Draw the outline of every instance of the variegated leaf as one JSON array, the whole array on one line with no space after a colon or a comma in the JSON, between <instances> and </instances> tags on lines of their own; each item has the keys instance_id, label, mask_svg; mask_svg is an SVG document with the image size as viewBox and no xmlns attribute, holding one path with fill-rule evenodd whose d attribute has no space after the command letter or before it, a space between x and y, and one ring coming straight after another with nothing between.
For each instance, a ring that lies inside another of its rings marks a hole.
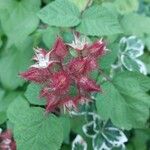
<instances>
[{"instance_id":1,"label":"variegated leaf","mask_svg":"<svg viewBox=\"0 0 150 150\"><path fill-rule=\"evenodd\" d=\"M72 144L72 150L87 150L87 144L85 140L84 142L84 139L79 135L77 135Z\"/></svg>"}]
</instances>

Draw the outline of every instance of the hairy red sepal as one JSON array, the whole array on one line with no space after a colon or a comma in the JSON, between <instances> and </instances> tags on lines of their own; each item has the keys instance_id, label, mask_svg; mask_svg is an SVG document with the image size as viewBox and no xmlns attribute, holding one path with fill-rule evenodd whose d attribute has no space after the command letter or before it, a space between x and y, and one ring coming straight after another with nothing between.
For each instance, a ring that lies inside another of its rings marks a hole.
<instances>
[{"instance_id":1,"label":"hairy red sepal","mask_svg":"<svg viewBox=\"0 0 150 150\"><path fill-rule=\"evenodd\" d=\"M51 79L50 87L51 87L53 91L63 92L64 91L68 90L70 84L70 80L68 74L66 72L62 71L56 73L54 73Z\"/></svg>"},{"instance_id":2,"label":"hairy red sepal","mask_svg":"<svg viewBox=\"0 0 150 150\"><path fill-rule=\"evenodd\" d=\"M92 80L84 76L85 77L81 77L78 81L78 85L85 90L89 92L99 92L100 91L100 87L97 85L96 85L95 81Z\"/></svg>"},{"instance_id":3,"label":"hairy red sepal","mask_svg":"<svg viewBox=\"0 0 150 150\"><path fill-rule=\"evenodd\" d=\"M35 68L31 68L25 72L21 73L20 74L21 77L29 81L32 81L38 83L43 83L50 79L51 73L47 70L49 69L44 68L44 69Z\"/></svg>"},{"instance_id":4,"label":"hairy red sepal","mask_svg":"<svg viewBox=\"0 0 150 150\"><path fill-rule=\"evenodd\" d=\"M98 57L104 54L106 49L106 43L104 41L100 40L95 42L87 48L90 54L95 57Z\"/></svg>"},{"instance_id":5,"label":"hairy red sepal","mask_svg":"<svg viewBox=\"0 0 150 150\"><path fill-rule=\"evenodd\" d=\"M70 73L74 75L78 75L78 76L82 74L85 74L87 70L86 66L87 68L86 63L87 63L85 59L80 58L76 58L71 61L70 62L68 66L68 69Z\"/></svg>"},{"instance_id":6,"label":"hairy red sepal","mask_svg":"<svg viewBox=\"0 0 150 150\"><path fill-rule=\"evenodd\" d=\"M62 59L67 55L68 51L66 46L62 39L63 38L58 37L57 38L52 50L53 50L53 54Z\"/></svg>"}]
</instances>

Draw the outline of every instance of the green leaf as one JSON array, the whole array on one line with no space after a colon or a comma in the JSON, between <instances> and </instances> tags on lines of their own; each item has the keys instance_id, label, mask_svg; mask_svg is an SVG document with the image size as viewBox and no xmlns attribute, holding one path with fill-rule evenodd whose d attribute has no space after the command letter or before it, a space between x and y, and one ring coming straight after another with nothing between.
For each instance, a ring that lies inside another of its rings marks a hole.
<instances>
[{"instance_id":1,"label":"green leaf","mask_svg":"<svg viewBox=\"0 0 150 150\"><path fill-rule=\"evenodd\" d=\"M32 52L32 40L29 38L21 44L18 48L14 47L12 47L7 51L4 54L0 60L0 70L4 70L0 72L0 80L3 86L8 89L15 89L20 86L22 86L25 81L24 81L20 78L18 74L28 68L31 62Z\"/></svg>"},{"instance_id":2,"label":"green leaf","mask_svg":"<svg viewBox=\"0 0 150 150\"><path fill-rule=\"evenodd\" d=\"M2 90L0 90L0 124L4 123L7 119L7 117L6 113L7 109L9 106L20 93L18 92L7 92L7 93Z\"/></svg>"},{"instance_id":3,"label":"green leaf","mask_svg":"<svg viewBox=\"0 0 150 150\"><path fill-rule=\"evenodd\" d=\"M126 79L128 75L128 78L130 78L137 81L138 84L141 89L145 92L149 91L150 89L150 78L147 76L145 76L139 73L135 73L134 71L134 73L130 72L124 72L126 73L121 73L121 76L119 77L120 74L119 73L117 77L120 81L120 83L122 79Z\"/></svg>"},{"instance_id":4,"label":"green leaf","mask_svg":"<svg viewBox=\"0 0 150 150\"><path fill-rule=\"evenodd\" d=\"M45 30L41 29L37 29L31 36L33 39L33 47L38 47L38 45L42 45L43 46L42 38L43 34L43 31Z\"/></svg>"},{"instance_id":5,"label":"green leaf","mask_svg":"<svg viewBox=\"0 0 150 150\"><path fill-rule=\"evenodd\" d=\"M150 22L150 18L145 16L140 15L133 13L129 13L131 14L124 15L124 16L121 21L121 24L124 30L127 34L131 34L135 35L140 36L146 33L150 33L150 25L149 27Z\"/></svg>"},{"instance_id":6,"label":"green leaf","mask_svg":"<svg viewBox=\"0 0 150 150\"><path fill-rule=\"evenodd\" d=\"M0 88L0 101L1 101L5 93L5 91L4 90Z\"/></svg>"},{"instance_id":7,"label":"green leaf","mask_svg":"<svg viewBox=\"0 0 150 150\"><path fill-rule=\"evenodd\" d=\"M149 113L150 101L149 102L150 97L145 92L145 88L149 88L147 87L141 87L141 82L144 82L142 81L138 81L137 78L140 79L140 75L139 77L138 74L126 72L118 74L115 78L114 77L113 83L105 83L102 85L103 93L96 96L96 104L98 111L99 115L106 119L110 118L114 125L118 126L121 128L129 129L134 128L138 128L145 127L146 122L149 117ZM146 82L147 80L149 85L150 83L150 78L148 81L146 77ZM144 80L144 75L141 80Z\"/></svg>"},{"instance_id":8,"label":"green leaf","mask_svg":"<svg viewBox=\"0 0 150 150\"><path fill-rule=\"evenodd\" d=\"M0 16L2 27L5 33L8 37L8 46L10 46L15 43L15 44L18 43L23 40L31 33L36 29L39 23L39 20L37 16L36 17L36 12L39 10L40 6L40 0L27 0L29 1L23 0L19 1L15 0L5 0L7 1L3 2L3 6L5 6L0 9ZM2 0L0 0L0 4Z\"/></svg>"},{"instance_id":9,"label":"green leaf","mask_svg":"<svg viewBox=\"0 0 150 150\"><path fill-rule=\"evenodd\" d=\"M93 36L98 35L96 36L109 35L115 34L122 33L122 30L119 23L116 14L115 16L115 12L113 15L112 13L109 9L105 8L104 7L95 5L89 8L83 13L81 23L77 28L78 31L84 34Z\"/></svg>"},{"instance_id":10,"label":"green leaf","mask_svg":"<svg viewBox=\"0 0 150 150\"><path fill-rule=\"evenodd\" d=\"M139 6L139 1L137 0L131 0L133 1L128 0L124 0L120 1L121 0L116 0L114 4L115 4L117 9L119 13L123 14L131 12L137 11Z\"/></svg>"},{"instance_id":11,"label":"green leaf","mask_svg":"<svg viewBox=\"0 0 150 150\"><path fill-rule=\"evenodd\" d=\"M61 150L71 150L71 146L66 144L67 145L63 144L61 148Z\"/></svg>"},{"instance_id":12,"label":"green leaf","mask_svg":"<svg viewBox=\"0 0 150 150\"><path fill-rule=\"evenodd\" d=\"M148 74L150 74L150 58L149 60L150 56L150 53L144 53L144 54L141 58L141 59L144 63L146 66Z\"/></svg>"},{"instance_id":13,"label":"green leaf","mask_svg":"<svg viewBox=\"0 0 150 150\"><path fill-rule=\"evenodd\" d=\"M5 95L3 95L3 96L0 100L0 112L6 111L10 103L12 103L15 98L21 93L17 92L8 92L10 93L5 93Z\"/></svg>"},{"instance_id":14,"label":"green leaf","mask_svg":"<svg viewBox=\"0 0 150 150\"><path fill-rule=\"evenodd\" d=\"M55 27L48 27L45 31L44 29L43 37L43 41L44 43L47 47L48 48L50 49L50 47L51 49L57 37L60 33L59 29Z\"/></svg>"},{"instance_id":15,"label":"green leaf","mask_svg":"<svg viewBox=\"0 0 150 150\"><path fill-rule=\"evenodd\" d=\"M21 96L18 96L9 106L7 111L7 115L9 119L9 121L10 121L15 124L20 123L22 124L24 121L24 120L29 118L30 114L28 111L29 109L29 105L25 98Z\"/></svg>"},{"instance_id":16,"label":"green leaf","mask_svg":"<svg viewBox=\"0 0 150 150\"><path fill-rule=\"evenodd\" d=\"M71 130L75 133L82 135L83 135L82 126L86 123L84 117L80 116L81 117L75 116L71 118Z\"/></svg>"},{"instance_id":17,"label":"green leaf","mask_svg":"<svg viewBox=\"0 0 150 150\"><path fill-rule=\"evenodd\" d=\"M142 150L140 149L144 150L147 150L147 143L149 142L150 138L150 130L148 129L137 129L139 130L135 130L134 135L134 136L130 141L130 142L136 150Z\"/></svg>"},{"instance_id":18,"label":"green leaf","mask_svg":"<svg viewBox=\"0 0 150 150\"><path fill-rule=\"evenodd\" d=\"M150 50L150 34L148 35L147 35L144 37L143 37L142 41L143 40L149 52Z\"/></svg>"},{"instance_id":19,"label":"green leaf","mask_svg":"<svg viewBox=\"0 0 150 150\"><path fill-rule=\"evenodd\" d=\"M70 118L66 116L62 116L59 118L63 129L63 138L65 143L69 143L70 133L70 129L71 127L70 122Z\"/></svg>"},{"instance_id":20,"label":"green leaf","mask_svg":"<svg viewBox=\"0 0 150 150\"><path fill-rule=\"evenodd\" d=\"M133 72L135 73L131 72L127 72L125 73L121 73L120 81L122 77L123 79L126 78L127 78L127 76L130 76L128 77L137 81L140 87L144 92L148 92L150 89L150 78L147 76L142 75L144 74ZM119 79L119 75L118 73L118 77Z\"/></svg>"},{"instance_id":21,"label":"green leaf","mask_svg":"<svg viewBox=\"0 0 150 150\"><path fill-rule=\"evenodd\" d=\"M43 3L47 4L55 0L43 0Z\"/></svg>"},{"instance_id":22,"label":"green leaf","mask_svg":"<svg viewBox=\"0 0 150 150\"><path fill-rule=\"evenodd\" d=\"M0 125L4 123L7 119L7 117L6 112L0 112Z\"/></svg>"},{"instance_id":23,"label":"green leaf","mask_svg":"<svg viewBox=\"0 0 150 150\"><path fill-rule=\"evenodd\" d=\"M6 113L5 111L0 110L0 124L1 124L5 122L7 118ZM3 99L4 95L5 92L1 89L0 90L0 106L2 107L1 103Z\"/></svg>"},{"instance_id":24,"label":"green leaf","mask_svg":"<svg viewBox=\"0 0 150 150\"><path fill-rule=\"evenodd\" d=\"M3 43L2 36L3 34L1 30L1 25L0 27L0 49L2 47Z\"/></svg>"},{"instance_id":25,"label":"green leaf","mask_svg":"<svg viewBox=\"0 0 150 150\"><path fill-rule=\"evenodd\" d=\"M74 39L74 34L73 36L72 32L68 31L65 31L61 33L62 39L63 37L64 42L68 43L72 43L72 42Z\"/></svg>"},{"instance_id":26,"label":"green leaf","mask_svg":"<svg viewBox=\"0 0 150 150\"><path fill-rule=\"evenodd\" d=\"M37 84L31 83L28 87L25 93L25 95L27 99L31 104L40 105L45 105L46 103L45 99L41 98L40 98L39 94L40 96L41 86Z\"/></svg>"},{"instance_id":27,"label":"green leaf","mask_svg":"<svg viewBox=\"0 0 150 150\"><path fill-rule=\"evenodd\" d=\"M99 64L102 69L110 69L112 64L114 63L117 58L118 50L118 44L114 43L116 44L113 44L109 45L108 49L110 50L101 58L100 59Z\"/></svg>"},{"instance_id":28,"label":"green leaf","mask_svg":"<svg viewBox=\"0 0 150 150\"><path fill-rule=\"evenodd\" d=\"M39 108L30 107L27 103L23 98L19 97L18 99L11 104L8 110L8 116L10 120L10 121L14 123L14 135L17 145L17 149L20 150L25 150L29 149L38 150L59 150L62 142L63 140L63 133L62 128L60 122L58 118L51 114L49 115L45 115L44 110L45 109Z\"/></svg>"},{"instance_id":29,"label":"green leaf","mask_svg":"<svg viewBox=\"0 0 150 150\"><path fill-rule=\"evenodd\" d=\"M86 9L86 7L91 5L93 1L94 0L69 0L69 1L74 3L79 9L81 12Z\"/></svg>"},{"instance_id":30,"label":"green leaf","mask_svg":"<svg viewBox=\"0 0 150 150\"><path fill-rule=\"evenodd\" d=\"M80 13L78 9L73 3L68 1L69 0L55 0L55 1L49 4L41 10L40 11L38 15L39 17L43 22L48 24L52 26L69 27L75 26L79 24L80 20L79 17Z\"/></svg>"}]
</instances>

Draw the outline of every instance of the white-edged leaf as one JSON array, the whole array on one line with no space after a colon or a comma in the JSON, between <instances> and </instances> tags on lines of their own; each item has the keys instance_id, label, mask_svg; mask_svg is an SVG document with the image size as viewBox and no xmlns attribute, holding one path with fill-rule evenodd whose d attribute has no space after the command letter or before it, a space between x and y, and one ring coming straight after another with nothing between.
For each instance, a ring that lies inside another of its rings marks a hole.
<instances>
[{"instance_id":1,"label":"white-edged leaf","mask_svg":"<svg viewBox=\"0 0 150 150\"><path fill-rule=\"evenodd\" d=\"M92 120L90 121L82 127L83 131L87 137L93 138L92 139L93 149L96 150L101 150L106 149L111 150L111 149L116 147L119 148L123 148L125 147L124 143L127 142L127 138L126 136L121 129L117 128L112 124L110 120L106 121L103 121L100 117L100 116L94 113L92 115Z\"/></svg>"},{"instance_id":2,"label":"white-edged leaf","mask_svg":"<svg viewBox=\"0 0 150 150\"><path fill-rule=\"evenodd\" d=\"M141 74L147 75L147 69L145 65L141 60L137 59L136 60L136 61L140 69L139 68L140 73L143 73Z\"/></svg>"},{"instance_id":3,"label":"white-edged leaf","mask_svg":"<svg viewBox=\"0 0 150 150\"><path fill-rule=\"evenodd\" d=\"M87 137L94 137L95 133L96 134L94 130L94 121L93 121L89 123L84 125L82 128L82 129L84 133Z\"/></svg>"},{"instance_id":4,"label":"white-edged leaf","mask_svg":"<svg viewBox=\"0 0 150 150\"><path fill-rule=\"evenodd\" d=\"M111 143L110 146L108 142L107 144L107 142L102 135L103 134L98 133L100 134L96 134L96 135L93 139L92 143L93 147L94 150L111 150Z\"/></svg>"},{"instance_id":5,"label":"white-edged leaf","mask_svg":"<svg viewBox=\"0 0 150 150\"><path fill-rule=\"evenodd\" d=\"M138 71L139 69L139 68L135 60L135 59L130 58L128 55L121 55L121 61L123 65L127 70L132 71Z\"/></svg>"},{"instance_id":6,"label":"white-edged leaf","mask_svg":"<svg viewBox=\"0 0 150 150\"><path fill-rule=\"evenodd\" d=\"M147 74L147 70L145 65L142 61L138 59L134 59L130 57L127 55L121 55L121 61L123 65L127 70L132 71L136 71L141 73L145 75Z\"/></svg>"},{"instance_id":7,"label":"white-edged leaf","mask_svg":"<svg viewBox=\"0 0 150 150\"><path fill-rule=\"evenodd\" d=\"M87 145L86 141L83 141L85 140L81 137L83 136L77 135L72 144L72 150L87 150Z\"/></svg>"},{"instance_id":8,"label":"white-edged leaf","mask_svg":"<svg viewBox=\"0 0 150 150\"><path fill-rule=\"evenodd\" d=\"M112 144L113 147L121 147L119 146L124 147L124 143L128 141L127 137L126 136L121 130L114 127L107 127L109 128L106 127L104 132L103 135L107 141L108 143Z\"/></svg>"},{"instance_id":9,"label":"white-edged leaf","mask_svg":"<svg viewBox=\"0 0 150 150\"><path fill-rule=\"evenodd\" d=\"M135 36L131 36L127 38L125 37L123 37L120 41L120 50L119 48L120 53L119 53L118 57L120 57L120 60L122 64L127 70L132 71L137 71L144 74L145 75L147 74L147 70L144 63L140 60L136 57L138 57L144 54L144 45L142 41Z\"/></svg>"},{"instance_id":10,"label":"white-edged leaf","mask_svg":"<svg viewBox=\"0 0 150 150\"><path fill-rule=\"evenodd\" d=\"M136 58L142 55L143 55L144 51L144 43L139 39L135 36L131 36L127 38L123 37L120 41L120 52L124 52L124 54L126 54L133 58Z\"/></svg>"}]
</instances>

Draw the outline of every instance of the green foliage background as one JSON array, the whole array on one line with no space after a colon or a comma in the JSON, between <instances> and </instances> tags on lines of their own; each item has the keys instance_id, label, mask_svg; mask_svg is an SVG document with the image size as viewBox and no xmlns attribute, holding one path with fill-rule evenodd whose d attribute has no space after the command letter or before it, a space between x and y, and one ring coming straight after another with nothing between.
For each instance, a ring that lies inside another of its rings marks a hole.
<instances>
[{"instance_id":1,"label":"green foliage background","mask_svg":"<svg viewBox=\"0 0 150 150\"><path fill-rule=\"evenodd\" d=\"M145 46L144 55L139 58L146 64L148 72L147 76L134 72L125 71L121 73L117 73L114 77L111 83L107 82L102 83L100 78L99 82L102 86L104 93L95 95L97 112L104 120L110 119L115 126L125 129L129 140L126 144L128 150L146 150L150 149L150 124L149 120L150 96L150 16L150 0L93 0L92 5L87 8L87 4L88 0L6 0L0 0L0 127L4 129L9 128L13 129L14 137L17 143L18 150L67 150L71 149L71 142L75 134L80 134L85 138L82 131L82 126L86 121L82 118L71 117L66 114L59 117L51 114L45 117L43 109L44 101L39 100L38 93L40 88L36 85L27 83L19 77L19 73L26 70L30 65L33 54L33 47L43 47L47 49L51 48L53 43L58 35L62 36L67 43L73 41L72 31L76 30L86 35L92 40L98 39L102 37L108 42L108 47L111 51L100 60L100 66L108 76L111 69L111 65L116 62L119 48L119 42L122 37L134 35L141 39ZM97 77L97 72L93 72L93 78ZM87 139L90 148L91 141Z\"/></svg>"}]
</instances>

